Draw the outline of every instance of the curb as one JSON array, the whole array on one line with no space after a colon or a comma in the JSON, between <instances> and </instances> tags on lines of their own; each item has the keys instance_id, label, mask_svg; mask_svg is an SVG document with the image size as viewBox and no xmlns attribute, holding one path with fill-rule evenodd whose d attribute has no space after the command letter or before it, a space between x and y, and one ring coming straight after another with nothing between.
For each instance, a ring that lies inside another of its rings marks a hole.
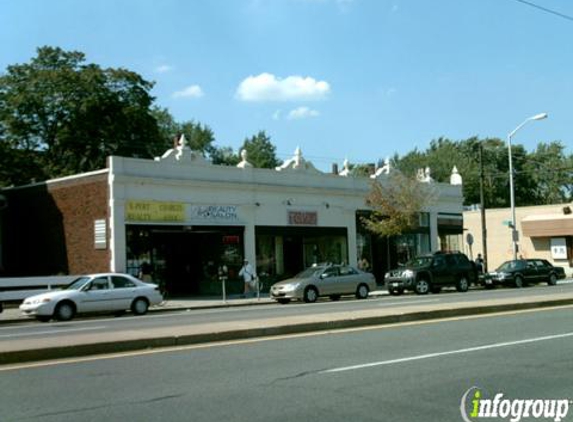
<instances>
[{"instance_id":1,"label":"curb","mask_svg":"<svg viewBox=\"0 0 573 422\"><path fill-rule=\"evenodd\" d=\"M0 352L0 365L4 365L37 361L90 356L150 349L155 349L243 339L248 339L323 331L337 330L360 327L382 325L476 315L482 315L510 311L557 307L567 305L573 305L573 298L567 299L549 300L537 302L519 303L474 307L434 310L390 315L297 324L221 331L217 332L184 335L162 336L154 338L106 342L94 344L86 344L4 352Z\"/></svg>"}]
</instances>

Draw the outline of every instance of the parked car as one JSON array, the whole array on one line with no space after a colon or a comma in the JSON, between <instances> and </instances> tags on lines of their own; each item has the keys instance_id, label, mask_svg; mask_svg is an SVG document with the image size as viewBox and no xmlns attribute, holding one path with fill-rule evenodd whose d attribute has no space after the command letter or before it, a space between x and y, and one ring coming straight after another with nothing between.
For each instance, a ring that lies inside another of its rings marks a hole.
<instances>
[{"instance_id":1,"label":"parked car","mask_svg":"<svg viewBox=\"0 0 573 422\"><path fill-rule=\"evenodd\" d=\"M344 265L321 264L313 266L301 272L292 278L282 281L271 286L270 292L270 296L278 302L284 304L288 303L292 300L301 300L308 303L314 302L321 296L327 296L334 300L339 300L342 295L348 295L353 294L359 299L366 299L371 291L375 290L377 286L375 278L371 273L364 272L350 266Z\"/></svg>"},{"instance_id":2,"label":"parked car","mask_svg":"<svg viewBox=\"0 0 573 422\"><path fill-rule=\"evenodd\" d=\"M129 274L103 273L82 276L76 279L72 283L60 290L56 290L26 298L19 308L23 314L35 317L41 321L48 321L53 318L60 321L66 321L71 319L77 314L97 312L120 312L128 310L137 315L144 315L148 310L149 306L156 305L162 302L163 298L157 285L143 282Z\"/></svg>"},{"instance_id":3,"label":"parked car","mask_svg":"<svg viewBox=\"0 0 573 422\"><path fill-rule=\"evenodd\" d=\"M395 295L399 295L408 290L414 291L418 294L427 294L428 292L439 293L442 287L448 286L452 286L462 293L468 290L471 283L475 283L477 279L477 270L475 264L469 260L465 254L458 252L435 252L435 253L416 257L408 262L403 266L397 269L392 270L385 274L385 282L390 294Z\"/></svg>"},{"instance_id":4,"label":"parked car","mask_svg":"<svg viewBox=\"0 0 573 422\"><path fill-rule=\"evenodd\" d=\"M559 279L565 278L565 273L564 268L553 265L545 259L519 259L507 261L502 264L494 271L486 274L484 281L485 287L493 287L497 285L511 285L519 288L529 283L547 282L551 286L555 285Z\"/></svg>"}]
</instances>

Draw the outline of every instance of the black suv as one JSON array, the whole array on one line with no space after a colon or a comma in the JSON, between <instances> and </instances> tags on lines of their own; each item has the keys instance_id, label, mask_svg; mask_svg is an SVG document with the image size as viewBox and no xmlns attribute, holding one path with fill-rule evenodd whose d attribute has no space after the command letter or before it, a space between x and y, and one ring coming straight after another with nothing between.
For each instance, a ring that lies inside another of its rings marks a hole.
<instances>
[{"instance_id":1,"label":"black suv","mask_svg":"<svg viewBox=\"0 0 573 422\"><path fill-rule=\"evenodd\" d=\"M458 252L437 252L435 253L416 257L398 269L392 270L385 275L384 279L389 292L394 295L402 294L406 290L412 290L419 294L426 294L429 292L438 293L442 287L449 286L453 286L460 292L466 292L471 284L477 282L477 270L475 264L469 260L465 254Z\"/></svg>"}]
</instances>

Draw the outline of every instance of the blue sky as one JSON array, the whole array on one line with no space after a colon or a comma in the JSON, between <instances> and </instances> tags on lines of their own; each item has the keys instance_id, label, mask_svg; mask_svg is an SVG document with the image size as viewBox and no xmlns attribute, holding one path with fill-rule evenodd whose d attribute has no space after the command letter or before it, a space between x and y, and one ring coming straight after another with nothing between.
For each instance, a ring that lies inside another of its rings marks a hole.
<instances>
[{"instance_id":1,"label":"blue sky","mask_svg":"<svg viewBox=\"0 0 573 422\"><path fill-rule=\"evenodd\" d=\"M517 133L513 141L532 149L540 142L561 140L569 149L572 144L573 54L573 21L542 11L517 0L49 0L0 0L0 72L11 64L29 62L39 46L47 45L85 52L88 61L107 67L126 67L157 83L152 91L158 105L168 108L178 121L194 120L207 125L215 132L216 145L238 148L245 139L264 129L277 147L278 158L287 159L299 145L305 157L324 170L348 157L351 162L371 162L397 153L402 155L416 148L425 149L431 140L442 136L459 141L473 136L503 138L528 117L544 111L550 114L547 120L531 122ZM530 0L539 5L573 17L573 2L558 0Z\"/></svg>"}]
</instances>

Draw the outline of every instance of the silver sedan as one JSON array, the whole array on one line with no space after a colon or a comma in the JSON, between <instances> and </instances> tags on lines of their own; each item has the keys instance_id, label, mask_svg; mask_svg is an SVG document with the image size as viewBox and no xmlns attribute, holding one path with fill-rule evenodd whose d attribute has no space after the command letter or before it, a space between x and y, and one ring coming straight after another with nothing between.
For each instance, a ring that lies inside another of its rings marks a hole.
<instances>
[{"instance_id":1,"label":"silver sedan","mask_svg":"<svg viewBox=\"0 0 573 422\"><path fill-rule=\"evenodd\" d=\"M39 321L47 321L53 318L62 321L71 320L77 313L104 312L119 312L130 310L137 315L145 314L151 305L156 305L162 302L163 298L157 285L143 282L128 274L104 273L81 276L61 290L55 290L26 298L19 308L24 315L36 317Z\"/></svg>"},{"instance_id":2,"label":"silver sedan","mask_svg":"<svg viewBox=\"0 0 573 422\"><path fill-rule=\"evenodd\" d=\"M280 282L273 285L270 290L271 297L280 303L286 304L293 300L301 300L308 303L314 302L321 296L325 296L329 297L333 300L338 300L343 295L354 295L359 299L363 299L367 298L370 291L376 290L376 281L374 276L370 273L360 271L350 266L344 265L326 265L315 265L303 271L292 278Z\"/></svg>"}]
</instances>

